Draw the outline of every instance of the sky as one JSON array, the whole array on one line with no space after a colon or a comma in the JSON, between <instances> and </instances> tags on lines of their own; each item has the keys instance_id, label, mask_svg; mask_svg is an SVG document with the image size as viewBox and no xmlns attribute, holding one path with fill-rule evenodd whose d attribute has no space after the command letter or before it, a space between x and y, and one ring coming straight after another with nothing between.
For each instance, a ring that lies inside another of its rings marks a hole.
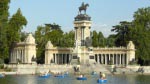
<instances>
[{"instance_id":1,"label":"sky","mask_svg":"<svg viewBox=\"0 0 150 84\"><path fill-rule=\"evenodd\" d=\"M92 22L92 26L91 30L101 31L104 35L106 37L114 32L111 32L112 26L118 25L120 21L132 21L134 12L138 10L138 8L146 7L150 6L150 0L11 0L9 11L10 15L10 17L14 14L15 14L18 8L20 8L22 12L23 16L25 16L28 22L28 24L24 27L23 31L28 32L32 32L36 31L37 27L37 26L46 24L47 23L55 23L60 25L62 30L66 32L70 31L74 29L73 20L74 22L74 17L77 16L78 12L78 7L82 5L81 4L82 2L90 4L89 5L89 7L87 9L87 13L90 17L91 15Z\"/></svg>"}]
</instances>

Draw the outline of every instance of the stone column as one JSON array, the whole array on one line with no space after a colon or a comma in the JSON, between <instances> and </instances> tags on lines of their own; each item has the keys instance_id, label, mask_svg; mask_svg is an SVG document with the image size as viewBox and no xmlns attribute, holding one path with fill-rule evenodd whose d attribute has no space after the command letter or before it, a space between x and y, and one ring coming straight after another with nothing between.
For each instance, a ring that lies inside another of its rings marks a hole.
<instances>
[{"instance_id":1,"label":"stone column","mask_svg":"<svg viewBox=\"0 0 150 84\"><path fill-rule=\"evenodd\" d=\"M10 63L12 63L12 57L13 59L12 53L11 51L10 59Z\"/></svg>"},{"instance_id":2,"label":"stone column","mask_svg":"<svg viewBox=\"0 0 150 84\"><path fill-rule=\"evenodd\" d=\"M17 63L17 53L16 48L14 52L15 52L15 63Z\"/></svg>"},{"instance_id":3,"label":"stone column","mask_svg":"<svg viewBox=\"0 0 150 84\"><path fill-rule=\"evenodd\" d=\"M125 65L125 61L124 57L125 57L123 53L122 56L122 65Z\"/></svg>"},{"instance_id":4,"label":"stone column","mask_svg":"<svg viewBox=\"0 0 150 84\"><path fill-rule=\"evenodd\" d=\"M25 64L25 50L23 48L23 60Z\"/></svg>"},{"instance_id":5,"label":"stone column","mask_svg":"<svg viewBox=\"0 0 150 84\"><path fill-rule=\"evenodd\" d=\"M105 65L107 65L107 54L105 54Z\"/></svg>"},{"instance_id":6,"label":"stone column","mask_svg":"<svg viewBox=\"0 0 150 84\"><path fill-rule=\"evenodd\" d=\"M61 64L63 64L63 54L60 54Z\"/></svg>"},{"instance_id":7,"label":"stone column","mask_svg":"<svg viewBox=\"0 0 150 84\"><path fill-rule=\"evenodd\" d=\"M116 54L116 65L118 65L118 54Z\"/></svg>"},{"instance_id":8,"label":"stone column","mask_svg":"<svg viewBox=\"0 0 150 84\"><path fill-rule=\"evenodd\" d=\"M112 62L114 65L114 54L112 54Z\"/></svg>"},{"instance_id":9,"label":"stone column","mask_svg":"<svg viewBox=\"0 0 150 84\"><path fill-rule=\"evenodd\" d=\"M126 65L128 65L128 58L127 54L125 54L126 60Z\"/></svg>"},{"instance_id":10,"label":"stone column","mask_svg":"<svg viewBox=\"0 0 150 84\"><path fill-rule=\"evenodd\" d=\"M56 54L56 64L58 64L58 54Z\"/></svg>"},{"instance_id":11,"label":"stone column","mask_svg":"<svg viewBox=\"0 0 150 84\"><path fill-rule=\"evenodd\" d=\"M14 62L14 49L12 52L12 62Z\"/></svg>"},{"instance_id":12,"label":"stone column","mask_svg":"<svg viewBox=\"0 0 150 84\"><path fill-rule=\"evenodd\" d=\"M97 54L97 63L99 64L100 63L99 58L99 54Z\"/></svg>"},{"instance_id":13,"label":"stone column","mask_svg":"<svg viewBox=\"0 0 150 84\"><path fill-rule=\"evenodd\" d=\"M62 65L64 60L63 59L63 54L61 54L61 63Z\"/></svg>"},{"instance_id":14,"label":"stone column","mask_svg":"<svg viewBox=\"0 0 150 84\"><path fill-rule=\"evenodd\" d=\"M122 64L121 55L120 53L120 66Z\"/></svg>"},{"instance_id":15,"label":"stone column","mask_svg":"<svg viewBox=\"0 0 150 84\"><path fill-rule=\"evenodd\" d=\"M23 58L22 49L20 50L21 58L21 62L23 62Z\"/></svg>"},{"instance_id":16,"label":"stone column","mask_svg":"<svg viewBox=\"0 0 150 84\"><path fill-rule=\"evenodd\" d=\"M111 58L110 54L108 54L109 58L108 62L109 60L109 65L110 63L110 56Z\"/></svg>"},{"instance_id":17,"label":"stone column","mask_svg":"<svg viewBox=\"0 0 150 84\"><path fill-rule=\"evenodd\" d=\"M55 54L55 64L57 64L57 58L58 54Z\"/></svg>"},{"instance_id":18,"label":"stone column","mask_svg":"<svg viewBox=\"0 0 150 84\"><path fill-rule=\"evenodd\" d=\"M63 63L64 65L66 61L65 58L65 54L63 54Z\"/></svg>"},{"instance_id":19,"label":"stone column","mask_svg":"<svg viewBox=\"0 0 150 84\"><path fill-rule=\"evenodd\" d=\"M68 63L70 63L72 59L72 54L69 54L68 59L69 59Z\"/></svg>"},{"instance_id":20,"label":"stone column","mask_svg":"<svg viewBox=\"0 0 150 84\"><path fill-rule=\"evenodd\" d=\"M102 53L101 55L101 61L103 65L104 63L104 58Z\"/></svg>"}]
</instances>

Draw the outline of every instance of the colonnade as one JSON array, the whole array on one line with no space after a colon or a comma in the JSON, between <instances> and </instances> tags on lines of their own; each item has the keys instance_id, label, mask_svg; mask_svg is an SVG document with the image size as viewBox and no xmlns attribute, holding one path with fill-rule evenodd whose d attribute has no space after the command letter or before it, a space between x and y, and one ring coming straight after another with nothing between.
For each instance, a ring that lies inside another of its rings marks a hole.
<instances>
[{"instance_id":1,"label":"colonnade","mask_svg":"<svg viewBox=\"0 0 150 84\"><path fill-rule=\"evenodd\" d=\"M53 60L55 64L69 64L69 63L71 59L71 54L53 54Z\"/></svg>"},{"instance_id":2,"label":"colonnade","mask_svg":"<svg viewBox=\"0 0 150 84\"><path fill-rule=\"evenodd\" d=\"M124 65L128 64L128 61L126 53L123 53L119 54L95 54L95 59L98 64L105 64L105 65L109 64L120 65Z\"/></svg>"},{"instance_id":3,"label":"colonnade","mask_svg":"<svg viewBox=\"0 0 150 84\"><path fill-rule=\"evenodd\" d=\"M16 62L21 61L23 63L24 63L28 60L27 59L25 55L25 50L23 49L15 49L11 52L10 59L11 63L18 63Z\"/></svg>"}]
</instances>

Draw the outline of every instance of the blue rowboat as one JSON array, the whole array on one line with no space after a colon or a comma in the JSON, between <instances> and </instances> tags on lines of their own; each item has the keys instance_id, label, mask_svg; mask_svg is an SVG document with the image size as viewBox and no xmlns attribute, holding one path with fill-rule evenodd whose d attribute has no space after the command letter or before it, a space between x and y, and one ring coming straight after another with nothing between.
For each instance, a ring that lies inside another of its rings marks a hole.
<instances>
[{"instance_id":1,"label":"blue rowboat","mask_svg":"<svg viewBox=\"0 0 150 84\"><path fill-rule=\"evenodd\" d=\"M99 79L98 78L97 83L106 83L107 81L107 79Z\"/></svg>"},{"instance_id":2,"label":"blue rowboat","mask_svg":"<svg viewBox=\"0 0 150 84\"><path fill-rule=\"evenodd\" d=\"M52 75L50 74L47 74L39 76L41 78L48 78Z\"/></svg>"},{"instance_id":3,"label":"blue rowboat","mask_svg":"<svg viewBox=\"0 0 150 84\"><path fill-rule=\"evenodd\" d=\"M87 78L85 77L77 77L77 80L87 80Z\"/></svg>"}]
</instances>

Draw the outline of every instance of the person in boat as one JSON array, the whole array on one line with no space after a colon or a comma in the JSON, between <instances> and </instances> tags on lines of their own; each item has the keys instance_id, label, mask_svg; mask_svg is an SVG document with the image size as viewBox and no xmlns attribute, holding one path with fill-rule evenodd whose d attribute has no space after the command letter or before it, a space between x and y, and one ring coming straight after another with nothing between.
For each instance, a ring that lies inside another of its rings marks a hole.
<instances>
[{"instance_id":1,"label":"person in boat","mask_svg":"<svg viewBox=\"0 0 150 84\"><path fill-rule=\"evenodd\" d=\"M106 79L106 77L105 73L102 73L102 79Z\"/></svg>"},{"instance_id":2,"label":"person in boat","mask_svg":"<svg viewBox=\"0 0 150 84\"><path fill-rule=\"evenodd\" d=\"M86 76L84 74L80 74L79 77L81 78Z\"/></svg>"},{"instance_id":3,"label":"person in boat","mask_svg":"<svg viewBox=\"0 0 150 84\"><path fill-rule=\"evenodd\" d=\"M100 72L99 75L101 80L102 79L106 79L106 77L105 73Z\"/></svg>"},{"instance_id":4,"label":"person in boat","mask_svg":"<svg viewBox=\"0 0 150 84\"><path fill-rule=\"evenodd\" d=\"M84 76L82 74L78 77L82 78Z\"/></svg>"}]
</instances>

